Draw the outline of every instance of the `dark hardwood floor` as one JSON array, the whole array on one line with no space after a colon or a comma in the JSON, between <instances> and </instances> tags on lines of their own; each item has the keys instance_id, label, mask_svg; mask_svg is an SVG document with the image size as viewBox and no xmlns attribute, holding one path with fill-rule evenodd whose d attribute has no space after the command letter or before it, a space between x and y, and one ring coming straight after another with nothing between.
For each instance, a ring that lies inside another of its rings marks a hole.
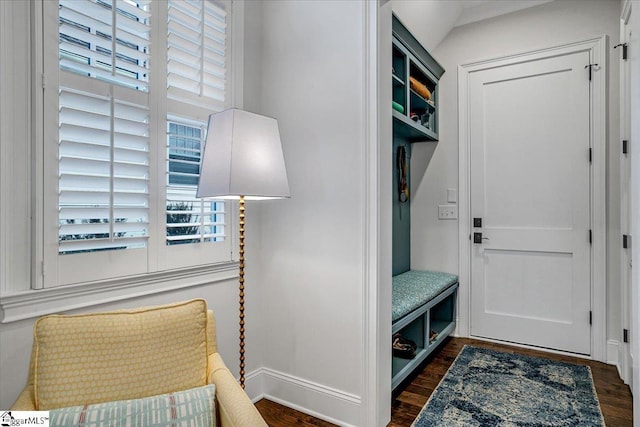
<instances>
[{"instance_id":1,"label":"dark hardwood floor","mask_svg":"<svg viewBox=\"0 0 640 427\"><path fill-rule=\"evenodd\" d=\"M469 344L476 346L502 351L540 357L544 357L549 359L590 366L601 408L607 427L632 427L632 398L629 388L621 380L614 366L570 356L564 356L465 338L452 338L445 342L442 348L428 361L426 366L396 398L392 405L392 419L387 427L395 427L410 426L464 345Z\"/></svg>"},{"instance_id":2,"label":"dark hardwood floor","mask_svg":"<svg viewBox=\"0 0 640 427\"><path fill-rule=\"evenodd\" d=\"M256 407L269 426L274 427L307 426L334 427L335 425L313 417L268 400L262 399L256 403Z\"/></svg>"},{"instance_id":3,"label":"dark hardwood floor","mask_svg":"<svg viewBox=\"0 0 640 427\"><path fill-rule=\"evenodd\" d=\"M574 357L557 355L543 352L464 338L451 338L428 360L423 370L408 383L402 392L392 401L391 420L387 427L409 427L464 345L468 344L503 351L547 358L572 363L587 365L591 368L598 397L607 427L632 427L632 398L629 388L620 379L614 366ZM256 406L268 424L273 427L300 426L313 426L328 427L334 425L267 400L262 399Z\"/></svg>"}]
</instances>

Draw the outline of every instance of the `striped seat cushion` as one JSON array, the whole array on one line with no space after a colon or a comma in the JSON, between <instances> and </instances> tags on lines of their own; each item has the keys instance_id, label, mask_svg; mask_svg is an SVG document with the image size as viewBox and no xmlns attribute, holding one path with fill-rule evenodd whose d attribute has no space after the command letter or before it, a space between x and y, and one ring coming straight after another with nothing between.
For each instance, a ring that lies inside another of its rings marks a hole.
<instances>
[{"instance_id":1,"label":"striped seat cushion","mask_svg":"<svg viewBox=\"0 0 640 427\"><path fill-rule=\"evenodd\" d=\"M70 427L74 426L93 427L105 426L120 427L130 426L179 427L216 427L215 404L215 385L200 387L178 392L143 398L55 409L49 412L50 427Z\"/></svg>"}]
</instances>

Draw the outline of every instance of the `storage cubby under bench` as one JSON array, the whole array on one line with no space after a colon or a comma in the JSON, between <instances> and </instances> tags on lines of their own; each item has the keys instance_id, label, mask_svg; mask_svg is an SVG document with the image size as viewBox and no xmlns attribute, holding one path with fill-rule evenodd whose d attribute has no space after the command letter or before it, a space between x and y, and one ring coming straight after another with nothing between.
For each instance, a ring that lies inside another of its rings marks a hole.
<instances>
[{"instance_id":1,"label":"storage cubby under bench","mask_svg":"<svg viewBox=\"0 0 640 427\"><path fill-rule=\"evenodd\" d=\"M411 374L444 339L455 329L456 309L456 300L458 285L458 276L440 272L411 270L392 277L392 334L400 333L402 337L416 343L417 347L415 357L408 359L394 356L392 362L392 389L395 390L407 376Z\"/></svg>"}]
</instances>

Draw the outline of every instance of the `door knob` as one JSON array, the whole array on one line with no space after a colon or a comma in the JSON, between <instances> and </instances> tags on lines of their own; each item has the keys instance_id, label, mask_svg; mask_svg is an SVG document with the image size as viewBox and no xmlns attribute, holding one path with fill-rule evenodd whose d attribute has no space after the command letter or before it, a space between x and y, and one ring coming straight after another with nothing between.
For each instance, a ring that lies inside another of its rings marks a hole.
<instances>
[{"instance_id":1,"label":"door knob","mask_svg":"<svg viewBox=\"0 0 640 427\"><path fill-rule=\"evenodd\" d=\"M474 232L473 235L473 241L475 244L479 244L483 243L483 240L488 240L490 239L482 236L482 232Z\"/></svg>"}]
</instances>

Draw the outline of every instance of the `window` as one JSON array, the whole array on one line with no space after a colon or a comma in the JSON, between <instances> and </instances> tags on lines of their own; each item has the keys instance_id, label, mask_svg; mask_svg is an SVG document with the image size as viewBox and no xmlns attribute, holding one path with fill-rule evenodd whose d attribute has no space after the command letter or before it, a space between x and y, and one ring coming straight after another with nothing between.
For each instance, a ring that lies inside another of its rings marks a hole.
<instances>
[{"instance_id":1,"label":"window","mask_svg":"<svg viewBox=\"0 0 640 427\"><path fill-rule=\"evenodd\" d=\"M169 0L167 22L167 174L166 200L167 244L172 245L209 241L224 241L224 202L203 202L195 198L201 161L201 150L204 144L207 118L210 112L223 110L225 106L226 59L226 25L227 15L224 7L214 2L202 2Z\"/></svg>"},{"instance_id":2,"label":"window","mask_svg":"<svg viewBox=\"0 0 640 427\"><path fill-rule=\"evenodd\" d=\"M183 124L178 119L168 120L167 153L168 158L166 200L166 241L167 245L194 243L205 241L224 241L224 202L218 201L202 201L195 198L201 162L201 149L204 144L206 124Z\"/></svg>"},{"instance_id":3,"label":"window","mask_svg":"<svg viewBox=\"0 0 640 427\"><path fill-rule=\"evenodd\" d=\"M232 260L229 239L224 239L229 227L223 201L204 201L195 198L208 115L229 107L229 78L228 1L200 0L171 0L164 2L145 0L60 0L56 2L44 1L44 76L46 82L56 82L55 88L45 84L44 106L45 222L44 248L46 268L44 287L114 278ZM47 135L56 134L55 145Z\"/></svg>"},{"instance_id":4,"label":"window","mask_svg":"<svg viewBox=\"0 0 640 427\"><path fill-rule=\"evenodd\" d=\"M150 30L148 1L139 3L120 1L115 4L102 0L88 1L59 0L59 65L60 69L58 150L59 154L59 254L145 247L148 235L149 117L146 96L128 103L124 98L136 98L136 91L148 92L149 36ZM98 85L86 90L86 76L104 82L109 86ZM95 89L102 87L105 91L101 93Z\"/></svg>"}]
</instances>

